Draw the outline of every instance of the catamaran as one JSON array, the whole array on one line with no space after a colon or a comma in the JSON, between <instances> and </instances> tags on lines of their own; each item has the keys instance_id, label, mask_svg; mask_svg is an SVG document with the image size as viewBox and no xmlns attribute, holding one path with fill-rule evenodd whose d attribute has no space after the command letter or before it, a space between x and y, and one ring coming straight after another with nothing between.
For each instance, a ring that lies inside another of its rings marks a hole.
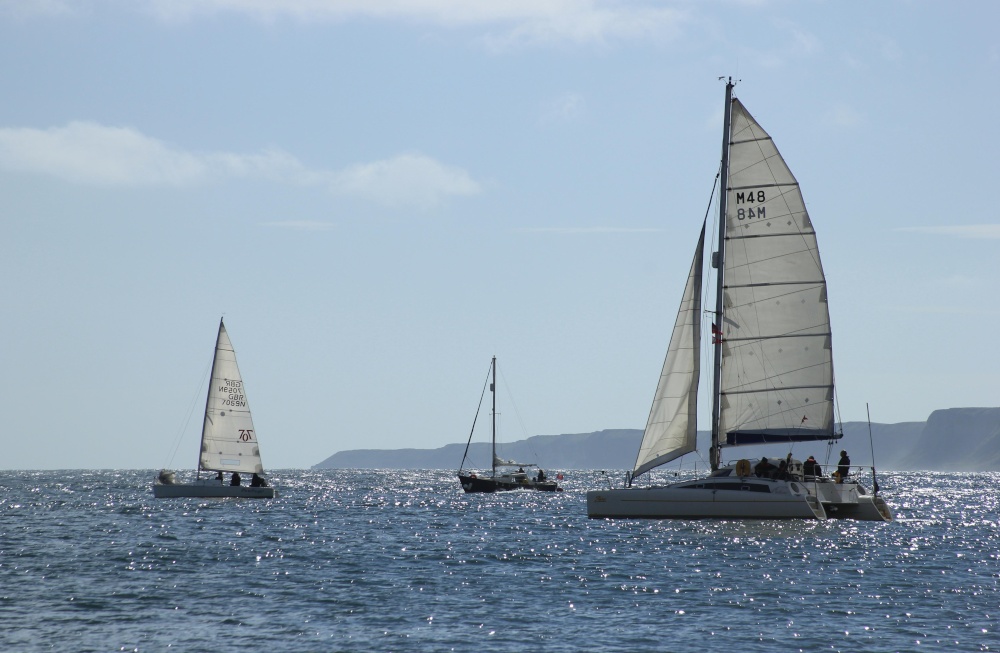
<instances>
[{"instance_id":1,"label":"catamaran","mask_svg":"<svg viewBox=\"0 0 1000 653\"><path fill-rule=\"evenodd\" d=\"M248 401L236 359L236 355L223 322L220 320L206 402L196 479L187 483L177 482L175 474L168 470L162 470L154 481L153 492L155 498L190 498L195 497L218 498L234 497L243 498L272 498L277 494L265 478L256 431L253 424ZM245 480L240 474L249 475ZM227 472L231 478L224 478Z\"/></svg>"},{"instance_id":2,"label":"catamaran","mask_svg":"<svg viewBox=\"0 0 1000 653\"><path fill-rule=\"evenodd\" d=\"M702 227L637 458L623 488L587 492L589 518L777 518L892 520L892 511L877 492L870 493L848 473L827 476L787 454L776 472L763 471L765 461L742 459L723 465L723 448L748 444L790 444L803 441L834 441L843 436L836 424L832 346L826 284L813 227L796 180L771 139L734 94L731 78L726 85L717 248L711 259L716 281L712 334L712 418L709 476L662 486L636 487L635 478L696 449L697 399L701 368L702 288L706 224Z\"/></svg>"},{"instance_id":3,"label":"catamaran","mask_svg":"<svg viewBox=\"0 0 1000 653\"><path fill-rule=\"evenodd\" d=\"M488 493L513 490L526 489L545 491L562 491L557 482L546 478L544 471L535 463L521 463L510 460L501 459L496 453L496 356L491 359L490 372L492 379L488 375L489 387L492 397L491 453L492 461L490 476L481 475L469 470L465 470L465 464L475 427L475 419L458 473L461 486L466 493ZM538 469L533 475L526 471L525 467Z\"/></svg>"}]
</instances>

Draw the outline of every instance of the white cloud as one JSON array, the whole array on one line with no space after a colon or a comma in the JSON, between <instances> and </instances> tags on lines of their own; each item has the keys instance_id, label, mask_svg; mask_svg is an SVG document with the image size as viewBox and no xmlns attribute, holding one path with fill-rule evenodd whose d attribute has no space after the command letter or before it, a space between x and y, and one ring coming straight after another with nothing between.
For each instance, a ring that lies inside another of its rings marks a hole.
<instances>
[{"instance_id":1,"label":"white cloud","mask_svg":"<svg viewBox=\"0 0 1000 653\"><path fill-rule=\"evenodd\" d=\"M398 206L415 204L425 208L435 205L447 196L456 195L472 195L480 192L481 186L462 169L444 165L431 158L417 154L403 154L390 159L357 165L331 175L330 186L334 192L367 198L391 206Z\"/></svg>"},{"instance_id":2,"label":"white cloud","mask_svg":"<svg viewBox=\"0 0 1000 653\"><path fill-rule=\"evenodd\" d=\"M282 180L296 179L302 182L308 181L310 174L294 157L280 151L266 151L259 154L241 155L226 153L192 153L181 150L127 127L111 127L89 122L72 122L65 126L47 129L15 128L0 129L0 167L48 175L76 183L112 186L188 186L206 182L219 177L249 177Z\"/></svg>"},{"instance_id":3,"label":"white cloud","mask_svg":"<svg viewBox=\"0 0 1000 653\"><path fill-rule=\"evenodd\" d=\"M470 2L466 0L146 0L146 6L161 19L169 21L191 20L200 16L221 13L243 14L264 22L286 19L305 21L346 21L354 19L401 20L437 25L449 28L484 27L495 30L483 38L492 48L506 48L512 45L564 42L586 43L640 37L673 37L688 15L683 10L662 7L652 1L623 3L616 0L505 0L501 2Z\"/></svg>"},{"instance_id":4,"label":"white cloud","mask_svg":"<svg viewBox=\"0 0 1000 653\"><path fill-rule=\"evenodd\" d=\"M432 206L451 196L477 194L482 188L466 171L418 154L403 154L387 160L355 165L340 171L309 169L293 156L276 149L248 155L223 152L198 153L181 150L127 127L110 127L90 122L74 122L65 126L43 130L27 128L0 130L0 168L46 175L79 184L106 186L154 186L185 187L226 179L262 179L279 183L324 187L338 194L359 196L392 206Z\"/></svg>"},{"instance_id":5,"label":"white cloud","mask_svg":"<svg viewBox=\"0 0 1000 653\"><path fill-rule=\"evenodd\" d=\"M978 278L963 274L952 274L952 275L934 280L931 284L937 287L950 290L958 290L973 289L981 286L983 282Z\"/></svg>"},{"instance_id":6,"label":"white cloud","mask_svg":"<svg viewBox=\"0 0 1000 653\"><path fill-rule=\"evenodd\" d=\"M918 227L908 227L898 228L897 231L916 233L920 233L971 239L1000 239L1000 224L981 224L979 225L930 226Z\"/></svg>"},{"instance_id":7,"label":"white cloud","mask_svg":"<svg viewBox=\"0 0 1000 653\"><path fill-rule=\"evenodd\" d=\"M41 130L28 128L12 129L0 129L0 167L49 175L72 182L102 185L187 185L203 179L208 173L207 161L203 158L172 149L161 142L147 137L130 128L108 127L88 122L72 122L66 126Z\"/></svg>"},{"instance_id":8,"label":"white cloud","mask_svg":"<svg viewBox=\"0 0 1000 653\"><path fill-rule=\"evenodd\" d=\"M543 104L541 115L541 123L556 123L571 122L580 118L586 111L586 102L582 96L576 93L569 92L561 95Z\"/></svg>"}]
</instances>

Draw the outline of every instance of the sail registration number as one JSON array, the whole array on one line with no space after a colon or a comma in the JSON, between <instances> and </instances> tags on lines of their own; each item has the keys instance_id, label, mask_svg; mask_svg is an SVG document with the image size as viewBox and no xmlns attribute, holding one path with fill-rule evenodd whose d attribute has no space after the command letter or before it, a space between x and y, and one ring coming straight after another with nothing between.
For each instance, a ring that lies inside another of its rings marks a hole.
<instances>
[{"instance_id":1,"label":"sail registration number","mask_svg":"<svg viewBox=\"0 0 1000 653\"><path fill-rule=\"evenodd\" d=\"M225 386L219 386L220 393L228 393L228 398L223 398L221 403L225 406L246 407L245 395L239 393L242 388L242 382L226 379Z\"/></svg>"},{"instance_id":2,"label":"sail registration number","mask_svg":"<svg viewBox=\"0 0 1000 653\"><path fill-rule=\"evenodd\" d=\"M737 192L735 197L737 206L736 213L737 220L743 220L759 218L765 218L765 207L763 205L766 201L765 191L761 190L745 192L741 191ZM747 206L738 206L742 204Z\"/></svg>"}]
</instances>

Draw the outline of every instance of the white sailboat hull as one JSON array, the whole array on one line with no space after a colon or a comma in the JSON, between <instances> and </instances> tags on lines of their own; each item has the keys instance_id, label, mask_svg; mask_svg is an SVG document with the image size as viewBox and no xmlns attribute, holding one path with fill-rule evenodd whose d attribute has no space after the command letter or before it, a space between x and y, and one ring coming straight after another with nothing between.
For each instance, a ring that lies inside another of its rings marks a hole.
<instances>
[{"instance_id":1,"label":"white sailboat hull","mask_svg":"<svg viewBox=\"0 0 1000 653\"><path fill-rule=\"evenodd\" d=\"M697 489L685 483L663 487L635 488L591 491L587 493L588 518L727 518L750 519L825 519L826 515L819 503L805 491L799 492L776 493L741 490L737 487L730 489Z\"/></svg>"},{"instance_id":2,"label":"white sailboat hull","mask_svg":"<svg viewBox=\"0 0 1000 653\"><path fill-rule=\"evenodd\" d=\"M588 518L655 518L802 519L846 518L875 521L892 521L892 512L881 498L868 495L855 483L842 484L731 477L712 477L665 486L588 491L587 496Z\"/></svg>"},{"instance_id":3,"label":"white sailboat hull","mask_svg":"<svg viewBox=\"0 0 1000 653\"><path fill-rule=\"evenodd\" d=\"M190 483L162 484L157 482L153 486L153 493L155 498L259 498L270 499L276 496L275 488L269 487L233 486L220 483L216 481L208 482L196 482Z\"/></svg>"}]
</instances>

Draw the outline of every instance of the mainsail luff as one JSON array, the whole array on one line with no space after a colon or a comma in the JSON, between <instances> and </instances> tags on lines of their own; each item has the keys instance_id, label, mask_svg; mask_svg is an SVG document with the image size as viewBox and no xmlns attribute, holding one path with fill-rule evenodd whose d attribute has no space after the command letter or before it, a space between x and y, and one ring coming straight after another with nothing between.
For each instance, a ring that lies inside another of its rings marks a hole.
<instances>
[{"instance_id":1,"label":"mainsail luff","mask_svg":"<svg viewBox=\"0 0 1000 653\"><path fill-rule=\"evenodd\" d=\"M710 464L712 471L719 469L721 455L721 402L722 352L722 338L720 329L724 319L724 286L726 231L725 227L726 221L729 185L729 155L731 136L732 91L734 85L730 77L726 84L721 165L722 186L719 203L719 224L717 249L713 257L712 265L716 270L716 296L715 319L713 330L713 378Z\"/></svg>"},{"instance_id":2,"label":"mainsail luff","mask_svg":"<svg viewBox=\"0 0 1000 653\"><path fill-rule=\"evenodd\" d=\"M199 469L264 474L258 444L248 402L236 359L235 352L222 321L220 321L203 425Z\"/></svg>"},{"instance_id":3,"label":"mainsail luff","mask_svg":"<svg viewBox=\"0 0 1000 653\"><path fill-rule=\"evenodd\" d=\"M697 416L697 395L700 373L700 359L703 264L705 229L703 225L682 298L632 476L636 476L685 454L696 450Z\"/></svg>"},{"instance_id":4,"label":"mainsail luff","mask_svg":"<svg viewBox=\"0 0 1000 653\"><path fill-rule=\"evenodd\" d=\"M492 417L491 432L492 471L492 478L496 476L497 459L496 450L496 358L494 355L491 362L491 371L492 379L490 385L492 404L491 419Z\"/></svg>"},{"instance_id":5,"label":"mainsail luff","mask_svg":"<svg viewBox=\"0 0 1000 653\"><path fill-rule=\"evenodd\" d=\"M220 325L217 334L217 338L213 352L212 364L209 379L209 387L206 393L206 398L204 415L207 417L212 395L212 384L215 378L218 359L218 353L222 331L223 331L224 318L220 318ZM200 478L201 471L203 470L203 457L206 445L205 440L208 423L208 419L203 419L203 425L199 450L199 455L197 467L197 476Z\"/></svg>"},{"instance_id":6,"label":"mainsail luff","mask_svg":"<svg viewBox=\"0 0 1000 653\"><path fill-rule=\"evenodd\" d=\"M814 232L797 182L766 131L761 128L737 98L732 100L729 139L725 256L719 275L722 287L721 354L718 433L726 436L725 445L834 438L834 392L831 335L825 281Z\"/></svg>"}]
</instances>

